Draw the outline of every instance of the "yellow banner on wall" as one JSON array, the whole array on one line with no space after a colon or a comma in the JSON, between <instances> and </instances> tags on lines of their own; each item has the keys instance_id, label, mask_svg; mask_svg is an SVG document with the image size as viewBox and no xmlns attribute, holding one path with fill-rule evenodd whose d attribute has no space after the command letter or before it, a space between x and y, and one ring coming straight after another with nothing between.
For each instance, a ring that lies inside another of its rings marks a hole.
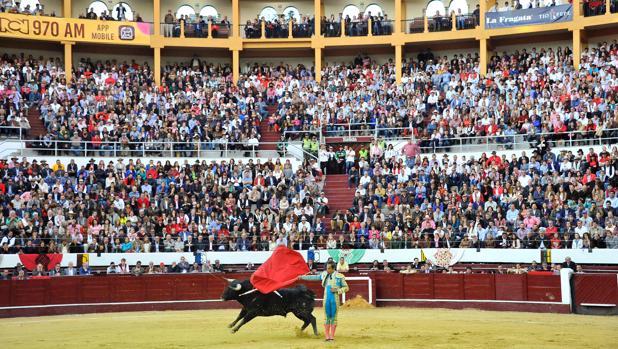
<instances>
[{"instance_id":1,"label":"yellow banner on wall","mask_svg":"<svg viewBox=\"0 0 618 349\"><path fill-rule=\"evenodd\" d=\"M147 23L91 20L40 16L32 16L4 13L0 13L0 37L6 37L58 41L66 41L136 45L149 45L152 31L152 24Z\"/></svg>"}]
</instances>

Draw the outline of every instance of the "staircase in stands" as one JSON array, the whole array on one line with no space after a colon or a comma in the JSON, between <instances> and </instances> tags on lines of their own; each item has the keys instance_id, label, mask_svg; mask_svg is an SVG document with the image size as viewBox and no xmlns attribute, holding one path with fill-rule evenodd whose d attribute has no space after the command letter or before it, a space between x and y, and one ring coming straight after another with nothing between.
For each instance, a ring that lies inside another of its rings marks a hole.
<instances>
[{"instance_id":1,"label":"staircase in stands","mask_svg":"<svg viewBox=\"0 0 618 349\"><path fill-rule=\"evenodd\" d=\"M27 116L28 121L31 127L31 128L27 136L25 134L23 138L35 139L42 135L46 135L47 131L42 120L41 120L39 111L38 106L34 105L31 108L30 106Z\"/></svg>"},{"instance_id":2,"label":"staircase in stands","mask_svg":"<svg viewBox=\"0 0 618 349\"><path fill-rule=\"evenodd\" d=\"M329 213L322 219L327 233L331 233L338 234L342 232L338 231L331 231L331 225L330 223L332 218L339 209L343 212L352 207L353 200L355 195L355 187L348 188L348 176L344 174L327 174L323 190L329 202Z\"/></svg>"},{"instance_id":3,"label":"staircase in stands","mask_svg":"<svg viewBox=\"0 0 618 349\"><path fill-rule=\"evenodd\" d=\"M270 128L268 124L268 117L261 121L260 126L260 130L261 136L259 148L260 156L265 157L278 157L278 154L276 152L278 146L272 142L279 142L280 140L281 134ZM267 105L268 115L269 116L277 111L277 105ZM273 143L271 144L264 144L266 143Z\"/></svg>"}]
</instances>

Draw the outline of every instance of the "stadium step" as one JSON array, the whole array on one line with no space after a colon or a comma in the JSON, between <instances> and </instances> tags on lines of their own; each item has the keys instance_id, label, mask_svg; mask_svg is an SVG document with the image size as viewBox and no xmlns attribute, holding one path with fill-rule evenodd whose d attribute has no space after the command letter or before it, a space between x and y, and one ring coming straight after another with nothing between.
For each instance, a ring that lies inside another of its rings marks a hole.
<instances>
[{"instance_id":1,"label":"stadium step","mask_svg":"<svg viewBox=\"0 0 618 349\"><path fill-rule=\"evenodd\" d=\"M355 187L351 188L348 188L348 176L344 174L332 174L326 176L324 188L324 192L329 201L329 213L322 219L327 233L332 233L330 223L331 219L338 210L344 211L351 208L355 193ZM340 232L332 232L336 234Z\"/></svg>"},{"instance_id":2,"label":"stadium step","mask_svg":"<svg viewBox=\"0 0 618 349\"><path fill-rule=\"evenodd\" d=\"M31 127L30 131L27 138L34 139L38 138L38 137L47 133L45 126L40 117L40 113L37 105L33 105L31 108L30 106L27 116L28 121Z\"/></svg>"},{"instance_id":3,"label":"stadium step","mask_svg":"<svg viewBox=\"0 0 618 349\"><path fill-rule=\"evenodd\" d=\"M262 151L273 151L277 150L277 146L273 143L280 141L281 134L270 128L268 124L268 118L266 118L260 122L260 130L261 136L259 150ZM267 108L269 116L277 111L277 105L268 105ZM272 143L270 144L264 144L266 143ZM273 156L277 158L277 155Z\"/></svg>"}]
</instances>

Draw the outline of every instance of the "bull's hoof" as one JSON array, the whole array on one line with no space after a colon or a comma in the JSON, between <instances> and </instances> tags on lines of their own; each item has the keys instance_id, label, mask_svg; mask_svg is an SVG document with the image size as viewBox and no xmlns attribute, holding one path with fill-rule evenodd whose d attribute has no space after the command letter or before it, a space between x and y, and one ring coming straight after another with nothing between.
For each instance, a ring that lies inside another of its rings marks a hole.
<instances>
[{"instance_id":1,"label":"bull's hoof","mask_svg":"<svg viewBox=\"0 0 618 349\"><path fill-rule=\"evenodd\" d=\"M232 334L234 334L239 330L235 329L231 329L230 332Z\"/></svg>"},{"instance_id":2,"label":"bull's hoof","mask_svg":"<svg viewBox=\"0 0 618 349\"><path fill-rule=\"evenodd\" d=\"M230 324L226 327L231 328L235 325L234 324Z\"/></svg>"}]
</instances>

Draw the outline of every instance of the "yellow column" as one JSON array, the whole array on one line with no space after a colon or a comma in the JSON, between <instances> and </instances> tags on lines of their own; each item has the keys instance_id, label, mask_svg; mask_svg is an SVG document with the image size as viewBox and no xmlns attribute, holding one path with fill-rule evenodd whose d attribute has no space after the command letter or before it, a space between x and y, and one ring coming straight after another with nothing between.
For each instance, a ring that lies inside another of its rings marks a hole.
<instances>
[{"instance_id":1,"label":"yellow column","mask_svg":"<svg viewBox=\"0 0 618 349\"><path fill-rule=\"evenodd\" d=\"M322 57L322 49L320 48L316 48L314 49L315 57L314 68L315 74L315 78L317 82L320 82L321 80Z\"/></svg>"},{"instance_id":2,"label":"yellow column","mask_svg":"<svg viewBox=\"0 0 618 349\"><path fill-rule=\"evenodd\" d=\"M452 31L456 31L456 16L455 12L452 12L451 17L451 19Z\"/></svg>"},{"instance_id":3,"label":"yellow column","mask_svg":"<svg viewBox=\"0 0 618 349\"><path fill-rule=\"evenodd\" d=\"M154 63L153 70L154 68L155 85L157 86L161 86L161 48L155 46L154 51Z\"/></svg>"},{"instance_id":4,"label":"yellow column","mask_svg":"<svg viewBox=\"0 0 618 349\"><path fill-rule=\"evenodd\" d=\"M396 45L395 48L395 62L396 76L396 80L397 84L401 84L402 73L402 69L403 63L402 65L403 57L403 46L401 45Z\"/></svg>"},{"instance_id":5,"label":"yellow column","mask_svg":"<svg viewBox=\"0 0 618 349\"><path fill-rule=\"evenodd\" d=\"M479 24L481 28L484 28L485 26L485 15L488 9L488 5L487 0L481 0L479 1L480 9Z\"/></svg>"},{"instance_id":6,"label":"yellow column","mask_svg":"<svg viewBox=\"0 0 618 349\"><path fill-rule=\"evenodd\" d=\"M240 62L239 55L240 51L235 49L233 50L232 51L232 57L233 75L233 79L234 83L237 83L239 79L240 73Z\"/></svg>"},{"instance_id":7,"label":"yellow column","mask_svg":"<svg viewBox=\"0 0 618 349\"><path fill-rule=\"evenodd\" d=\"M405 0L395 0L395 14L394 18L395 22L393 28L393 33L396 34L402 32L403 21L404 19L405 13L404 15L405 8L404 10L405 4L402 2Z\"/></svg>"},{"instance_id":8,"label":"yellow column","mask_svg":"<svg viewBox=\"0 0 618 349\"><path fill-rule=\"evenodd\" d=\"M605 0L606 2L606 13L604 14L609 15L611 14L611 0Z\"/></svg>"},{"instance_id":9,"label":"yellow column","mask_svg":"<svg viewBox=\"0 0 618 349\"><path fill-rule=\"evenodd\" d=\"M232 0L232 37L239 37L240 29L240 11L239 0Z\"/></svg>"},{"instance_id":10,"label":"yellow column","mask_svg":"<svg viewBox=\"0 0 618 349\"><path fill-rule=\"evenodd\" d=\"M573 67L578 70L581 63L581 55L584 48L587 47L587 40L586 33L581 29L574 29L573 32Z\"/></svg>"},{"instance_id":11,"label":"yellow column","mask_svg":"<svg viewBox=\"0 0 618 349\"><path fill-rule=\"evenodd\" d=\"M160 0L153 0L153 17L154 35L156 36L160 36L161 34L161 9Z\"/></svg>"},{"instance_id":12,"label":"yellow column","mask_svg":"<svg viewBox=\"0 0 618 349\"><path fill-rule=\"evenodd\" d=\"M574 18L582 17L581 4L580 0L573 0L572 5L573 10L573 14Z\"/></svg>"},{"instance_id":13,"label":"yellow column","mask_svg":"<svg viewBox=\"0 0 618 349\"><path fill-rule=\"evenodd\" d=\"M487 73L487 68L490 57L490 44L489 39L483 38L479 40L480 44L480 64L479 62L480 68L480 74L483 78Z\"/></svg>"},{"instance_id":14,"label":"yellow column","mask_svg":"<svg viewBox=\"0 0 618 349\"><path fill-rule=\"evenodd\" d=\"M322 8L322 0L314 0L314 35L316 36L320 36L321 34L321 28Z\"/></svg>"},{"instance_id":15,"label":"yellow column","mask_svg":"<svg viewBox=\"0 0 618 349\"><path fill-rule=\"evenodd\" d=\"M72 17L72 1L70 0L63 0L63 7L62 16L66 18Z\"/></svg>"},{"instance_id":16,"label":"yellow column","mask_svg":"<svg viewBox=\"0 0 618 349\"><path fill-rule=\"evenodd\" d=\"M72 62L73 60L72 47L74 44L74 42L61 42L64 46L64 63L65 77L68 83L69 82L70 82L72 78Z\"/></svg>"}]
</instances>

